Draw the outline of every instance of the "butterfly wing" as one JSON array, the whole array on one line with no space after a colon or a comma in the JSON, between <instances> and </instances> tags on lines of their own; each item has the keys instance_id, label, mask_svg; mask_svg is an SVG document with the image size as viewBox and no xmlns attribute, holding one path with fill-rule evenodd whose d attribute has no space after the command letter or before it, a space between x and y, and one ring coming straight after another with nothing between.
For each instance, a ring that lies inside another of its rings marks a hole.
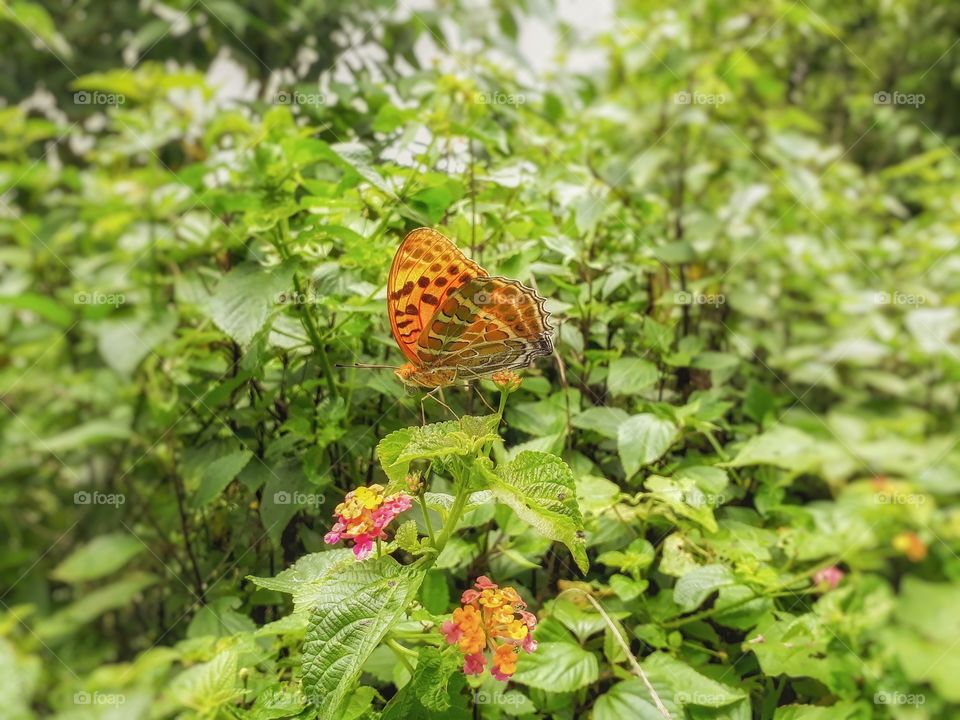
<instances>
[{"instance_id":1,"label":"butterfly wing","mask_svg":"<svg viewBox=\"0 0 960 720\"><path fill-rule=\"evenodd\" d=\"M468 258L443 234L428 228L418 228L407 234L397 251L390 270L387 288L388 313L394 338L408 360L419 365L418 340L437 310L444 305L451 294L471 281L489 275L484 269Z\"/></svg>"},{"instance_id":2,"label":"butterfly wing","mask_svg":"<svg viewBox=\"0 0 960 720\"><path fill-rule=\"evenodd\" d=\"M416 348L420 365L429 369L452 367L457 369L457 377L467 379L485 376L497 371L526 367L536 358L553 352L552 326L544 306L545 300L533 290L514 280L500 277L479 277L470 280L448 295L418 339Z\"/></svg>"}]
</instances>

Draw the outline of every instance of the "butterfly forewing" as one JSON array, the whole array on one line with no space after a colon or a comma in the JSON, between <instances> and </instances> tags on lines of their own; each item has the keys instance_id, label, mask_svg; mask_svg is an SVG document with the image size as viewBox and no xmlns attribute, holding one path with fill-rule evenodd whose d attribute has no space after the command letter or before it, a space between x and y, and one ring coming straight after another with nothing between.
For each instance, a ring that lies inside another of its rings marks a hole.
<instances>
[{"instance_id":1,"label":"butterfly forewing","mask_svg":"<svg viewBox=\"0 0 960 720\"><path fill-rule=\"evenodd\" d=\"M467 257L445 236L429 228L419 228L407 234L396 253L390 271L387 290L388 313L394 338L407 358L415 364L420 364L418 341L434 315L446 302L451 294L477 277L487 277L487 272Z\"/></svg>"},{"instance_id":2,"label":"butterfly forewing","mask_svg":"<svg viewBox=\"0 0 960 720\"><path fill-rule=\"evenodd\" d=\"M531 289L514 280L500 277L480 277L471 280L449 294L433 316L418 340L416 349L420 366L427 368L454 367L459 378L479 377L501 370L526 367L537 357L553 352L552 331L544 305L545 300Z\"/></svg>"}]
</instances>

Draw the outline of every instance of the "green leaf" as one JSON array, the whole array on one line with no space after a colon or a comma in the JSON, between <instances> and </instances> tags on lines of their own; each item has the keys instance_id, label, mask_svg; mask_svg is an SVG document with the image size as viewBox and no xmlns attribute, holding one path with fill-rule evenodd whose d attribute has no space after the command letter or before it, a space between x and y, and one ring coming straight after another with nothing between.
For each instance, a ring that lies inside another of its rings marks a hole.
<instances>
[{"instance_id":1,"label":"green leaf","mask_svg":"<svg viewBox=\"0 0 960 720\"><path fill-rule=\"evenodd\" d=\"M568 548L581 571L586 573L589 567L586 550L583 522L576 496L576 488L572 472L563 460L554 455L529 451L523 451L509 465L497 467L495 473L485 469L483 473L497 499L511 507L518 516L533 527L543 536L564 543Z\"/></svg>"},{"instance_id":2,"label":"green leaf","mask_svg":"<svg viewBox=\"0 0 960 720\"><path fill-rule=\"evenodd\" d=\"M814 438L795 428L780 424L765 433L752 437L740 450L736 457L725 466L740 467L755 465L772 465L796 472L801 472L817 465L818 459L814 451L816 443Z\"/></svg>"},{"instance_id":3,"label":"green leaf","mask_svg":"<svg viewBox=\"0 0 960 720\"><path fill-rule=\"evenodd\" d=\"M635 395L656 383L659 377L659 371L654 363L640 358L619 358L610 362L607 384L609 393L613 396Z\"/></svg>"},{"instance_id":4,"label":"green leaf","mask_svg":"<svg viewBox=\"0 0 960 720\"><path fill-rule=\"evenodd\" d=\"M795 616L784 613L768 615L756 626L753 637L748 640L748 646L755 654L764 673L771 676L810 677L819 680L836 693L857 693L856 679L862 670L862 660L847 649L842 643L832 643L836 636L834 631L826 626L813 612ZM758 642L752 638L762 638Z\"/></svg>"},{"instance_id":5,"label":"green leaf","mask_svg":"<svg viewBox=\"0 0 960 720\"><path fill-rule=\"evenodd\" d=\"M209 503L223 491L227 486L243 469L254 455L251 451L243 450L225 455L212 462L204 469L199 488L192 499L193 507L201 507Z\"/></svg>"},{"instance_id":6,"label":"green leaf","mask_svg":"<svg viewBox=\"0 0 960 720\"><path fill-rule=\"evenodd\" d=\"M419 554L422 550L418 534L417 524L415 520L408 520L399 525L394 536L394 541L397 547L410 553L415 554Z\"/></svg>"},{"instance_id":7,"label":"green leaf","mask_svg":"<svg viewBox=\"0 0 960 720\"><path fill-rule=\"evenodd\" d=\"M699 567L680 578L674 587L673 599L686 612L692 611L698 607L714 592L725 586L734 584L735 580L729 569L725 566L716 564Z\"/></svg>"},{"instance_id":8,"label":"green leaf","mask_svg":"<svg viewBox=\"0 0 960 720\"><path fill-rule=\"evenodd\" d=\"M372 155L369 148L359 143L337 143L329 147L342 166L352 169L363 178L383 192L391 196L395 194L383 178L371 165Z\"/></svg>"},{"instance_id":9,"label":"green leaf","mask_svg":"<svg viewBox=\"0 0 960 720\"><path fill-rule=\"evenodd\" d=\"M119 421L103 419L89 421L42 440L36 438L34 445L39 452L59 453L79 448L109 443L115 440L124 440L130 437L130 429L127 423Z\"/></svg>"},{"instance_id":10,"label":"green leaf","mask_svg":"<svg viewBox=\"0 0 960 720\"><path fill-rule=\"evenodd\" d=\"M300 558L296 563L272 578L248 576L249 580L259 587L293 595L295 612L301 612L312 609L317 591L323 592L324 583L330 575L356 561L351 550L344 548L336 548L330 550L309 554Z\"/></svg>"},{"instance_id":11,"label":"green leaf","mask_svg":"<svg viewBox=\"0 0 960 720\"><path fill-rule=\"evenodd\" d=\"M220 708L234 700L243 690L238 685L238 652L236 648L228 648L217 655L210 661L187 669L175 677L170 683L169 692L172 698L181 706L189 708L202 715L213 716Z\"/></svg>"},{"instance_id":12,"label":"green leaf","mask_svg":"<svg viewBox=\"0 0 960 720\"><path fill-rule=\"evenodd\" d=\"M425 500L428 508L446 513L451 509L455 500L454 496L447 493L425 492ZM488 491L479 491L471 493L464 508L464 512L468 513L472 510L480 507L487 506L494 501L494 496L492 492Z\"/></svg>"},{"instance_id":13,"label":"green leaf","mask_svg":"<svg viewBox=\"0 0 960 720\"><path fill-rule=\"evenodd\" d=\"M56 23L40 3L20 0L9 3L0 3L0 19L4 19L14 22L24 30L24 37L32 42L35 37L40 41L35 45L35 49L44 52L48 52L57 57L62 64L64 59L72 60L74 56L72 48L57 30Z\"/></svg>"},{"instance_id":14,"label":"green leaf","mask_svg":"<svg viewBox=\"0 0 960 720\"><path fill-rule=\"evenodd\" d=\"M236 267L221 279L208 303L207 310L216 325L241 345L248 345L265 326L271 312L279 306L278 296L290 287L293 265L288 262L270 271L257 263L246 263Z\"/></svg>"},{"instance_id":15,"label":"green leaf","mask_svg":"<svg viewBox=\"0 0 960 720\"><path fill-rule=\"evenodd\" d=\"M649 413L634 415L620 425L618 432L618 450L627 478L632 477L644 466L653 462L663 456L676 438L678 431L674 423Z\"/></svg>"},{"instance_id":16,"label":"green leaf","mask_svg":"<svg viewBox=\"0 0 960 720\"><path fill-rule=\"evenodd\" d=\"M318 716L322 720L338 718L367 659L402 614L422 582L423 573L400 565L388 556L376 560L355 563L321 581L315 589L315 599L303 647L303 683L305 692L316 699Z\"/></svg>"},{"instance_id":17,"label":"green leaf","mask_svg":"<svg viewBox=\"0 0 960 720\"><path fill-rule=\"evenodd\" d=\"M445 457L474 455L487 443L497 439L496 428L499 418L495 415L482 416L464 416L457 420L431 424L420 427L410 427L395 431L382 439L377 447L377 455L388 478L395 483L402 482L408 473L410 464L414 460L436 459Z\"/></svg>"},{"instance_id":18,"label":"green leaf","mask_svg":"<svg viewBox=\"0 0 960 720\"><path fill-rule=\"evenodd\" d=\"M73 320L73 314L60 302L48 296L29 292L16 295L0 295L0 305L10 306L17 309L28 310L36 315L65 329L69 327Z\"/></svg>"},{"instance_id":19,"label":"green leaf","mask_svg":"<svg viewBox=\"0 0 960 720\"><path fill-rule=\"evenodd\" d=\"M689 479L669 478L656 475L652 475L646 479L644 484L654 497L668 506L679 516L693 520L702 526L710 532L716 532L718 528L712 509L711 496L704 493L694 480Z\"/></svg>"},{"instance_id":20,"label":"green leaf","mask_svg":"<svg viewBox=\"0 0 960 720\"><path fill-rule=\"evenodd\" d=\"M830 706L796 705L780 706L774 710L773 720L856 720L863 717L861 709L857 704L849 702L838 702Z\"/></svg>"},{"instance_id":21,"label":"green leaf","mask_svg":"<svg viewBox=\"0 0 960 720\"><path fill-rule=\"evenodd\" d=\"M37 623L35 630L40 639L48 640L68 635L87 623L91 622L108 611L126 607L145 589L156 583L158 578L152 574L137 572L109 584L84 594L76 601Z\"/></svg>"},{"instance_id":22,"label":"green leaf","mask_svg":"<svg viewBox=\"0 0 960 720\"><path fill-rule=\"evenodd\" d=\"M536 651L530 654L521 653L513 680L520 684L553 692L571 692L588 686L597 681L599 673L599 663L596 655L573 643L544 641L540 643Z\"/></svg>"},{"instance_id":23,"label":"green leaf","mask_svg":"<svg viewBox=\"0 0 960 720\"><path fill-rule=\"evenodd\" d=\"M635 718L639 720L664 720L664 716L657 708L650 692L640 679L631 679L619 682L598 698L593 707L593 720L621 720L625 718ZM683 711L673 700L669 686L659 683L653 687L672 718L683 718Z\"/></svg>"},{"instance_id":24,"label":"green leaf","mask_svg":"<svg viewBox=\"0 0 960 720\"><path fill-rule=\"evenodd\" d=\"M611 439L617 439L619 427L629 419L629 415L622 408L608 407L591 407L573 417L571 424L580 429L592 431Z\"/></svg>"},{"instance_id":25,"label":"green leaf","mask_svg":"<svg viewBox=\"0 0 960 720\"><path fill-rule=\"evenodd\" d=\"M955 652L960 640L960 623L956 609L960 604L960 588L951 583L931 582L909 576L904 579L896 610L897 625L892 631L888 647L894 648L906 676L914 683L929 683L943 696L953 702L960 702L960 690L956 682L956 674L960 669L960 653ZM935 664L928 661L930 657L939 658Z\"/></svg>"},{"instance_id":26,"label":"green leaf","mask_svg":"<svg viewBox=\"0 0 960 720\"><path fill-rule=\"evenodd\" d=\"M635 538L625 550L615 550L602 553L597 559L602 564L628 572L634 575L638 575L649 567L655 558L655 550L651 543L644 538Z\"/></svg>"},{"instance_id":27,"label":"green leaf","mask_svg":"<svg viewBox=\"0 0 960 720\"><path fill-rule=\"evenodd\" d=\"M450 592L447 580L447 574L436 570L431 570L424 576L420 595L422 603L427 610L434 614L441 614L446 612L450 602Z\"/></svg>"},{"instance_id":28,"label":"green leaf","mask_svg":"<svg viewBox=\"0 0 960 720\"><path fill-rule=\"evenodd\" d=\"M113 533L99 536L75 550L50 573L51 578L68 583L74 583L92 580L108 575L120 569L131 559L147 548L145 545L134 536L126 533Z\"/></svg>"},{"instance_id":29,"label":"green leaf","mask_svg":"<svg viewBox=\"0 0 960 720\"><path fill-rule=\"evenodd\" d=\"M665 702L669 699L678 705L691 705L717 708L731 704L747 696L744 690L733 688L712 679L700 673L684 662L662 652L656 652L644 659L642 666L650 681L656 687L670 688L664 693L657 692Z\"/></svg>"},{"instance_id":30,"label":"green leaf","mask_svg":"<svg viewBox=\"0 0 960 720\"><path fill-rule=\"evenodd\" d=\"M31 707L31 702L43 669L39 656L23 654L6 638L0 636L0 694L4 699L5 720L30 720L38 716Z\"/></svg>"},{"instance_id":31,"label":"green leaf","mask_svg":"<svg viewBox=\"0 0 960 720\"><path fill-rule=\"evenodd\" d=\"M122 375L129 377L145 357L172 336L177 324L177 317L171 313L151 317L135 317L101 323L98 333L98 350L105 363Z\"/></svg>"},{"instance_id":32,"label":"green leaf","mask_svg":"<svg viewBox=\"0 0 960 720\"><path fill-rule=\"evenodd\" d=\"M452 675L460 669L463 663L462 655L451 648L444 651L431 647L425 647L420 651L412 682L418 699L422 705L428 709L436 711L443 711L450 707L449 684Z\"/></svg>"}]
</instances>

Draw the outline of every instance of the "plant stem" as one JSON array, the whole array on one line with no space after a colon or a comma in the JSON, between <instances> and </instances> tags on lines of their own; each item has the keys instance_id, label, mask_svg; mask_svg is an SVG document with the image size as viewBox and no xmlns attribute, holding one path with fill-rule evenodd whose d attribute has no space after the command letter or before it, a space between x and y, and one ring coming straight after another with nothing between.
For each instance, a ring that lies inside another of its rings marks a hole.
<instances>
[{"instance_id":1,"label":"plant stem","mask_svg":"<svg viewBox=\"0 0 960 720\"><path fill-rule=\"evenodd\" d=\"M386 641L387 646L390 647L393 652L412 676L414 672L414 668L410 663L408 659L408 655L416 656L417 653L401 645L390 637Z\"/></svg>"},{"instance_id":2,"label":"plant stem","mask_svg":"<svg viewBox=\"0 0 960 720\"><path fill-rule=\"evenodd\" d=\"M504 413L509 393L505 390L502 390L500 396L498 410L498 418L502 420L503 414Z\"/></svg>"},{"instance_id":3,"label":"plant stem","mask_svg":"<svg viewBox=\"0 0 960 720\"><path fill-rule=\"evenodd\" d=\"M447 520L434 546L436 549L436 553L435 557L439 556L458 524L469 497L470 475L468 470L459 480L459 485L456 496Z\"/></svg>"},{"instance_id":4,"label":"plant stem","mask_svg":"<svg viewBox=\"0 0 960 720\"><path fill-rule=\"evenodd\" d=\"M422 631L406 631L392 630L390 636L398 640L406 640L422 642L430 644L442 644L443 640L439 634L430 632L426 630Z\"/></svg>"},{"instance_id":5,"label":"plant stem","mask_svg":"<svg viewBox=\"0 0 960 720\"><path fill-rule=\"evenodd\" d=\"M304 298L303 287L298 273L294 269L292 277L298 301L296 304L301 322L305 329L322 367L330 398L336 398L338 394L335 383L333 371L324 345L314 319L306 302L299 302L299 299ZM283 260L290 259L289 244L289 224L287 219L282 219L279 224L279 241L275 244Z\"/></svg>"},{"instance_id":6,"label":"plant stem","mask_svg":"<svg viewBox=\"0 0 960 720\"><path fill-rule=\"evenodd\" d=\"M715 607L686 616L672 619L658 624L665 629L672 629L688 623L710 617L716 614L726 612L756 600L767 598L774 598L784 596L795 596L801 594L809 594L810 588L801 588L796 591L789 590L785 593L781 592L793 584L813 576L820 570L840 562L842 558L838 556L829 561L821 563L771 588L768 594L759 594L736 601L718 608Z\"/></svg>"},{"instance_id":7,"label":"plant stem","mask_svg":"<svg viewBox=\"0 0 960 720\"><path fill-rule=\"evenodd\" d=\"M419 496L419 501L424 517L424 522L428 536L432 545L436 546L436 542L431 522L427 505L425 501L425 495L422 487Z\"/></svg>"}]
</instances>

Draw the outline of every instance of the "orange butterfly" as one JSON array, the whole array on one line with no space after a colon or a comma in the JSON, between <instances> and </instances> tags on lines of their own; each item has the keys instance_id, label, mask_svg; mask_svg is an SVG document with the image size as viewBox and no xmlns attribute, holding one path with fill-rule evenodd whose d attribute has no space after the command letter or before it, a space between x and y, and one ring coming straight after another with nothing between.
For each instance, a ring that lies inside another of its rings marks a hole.
<instances>
[{"instance_id":1,"label":"orange butterfly","mask_svg":"<svg viewBox=\"0 0 960 720\"><path fill-rule=\"evenodd\" d=\"M436 388L461 380L485 377L497 371L527 367L533 359L553 352L552 330L542 297L533 290L514 280L489 275L483 268L468 258L443 234L428 228L417 228L405 236L393 260L387 286L387 305L393 336L409 362L394 371L405 384Z\"/></svg>"}]
</instances>

